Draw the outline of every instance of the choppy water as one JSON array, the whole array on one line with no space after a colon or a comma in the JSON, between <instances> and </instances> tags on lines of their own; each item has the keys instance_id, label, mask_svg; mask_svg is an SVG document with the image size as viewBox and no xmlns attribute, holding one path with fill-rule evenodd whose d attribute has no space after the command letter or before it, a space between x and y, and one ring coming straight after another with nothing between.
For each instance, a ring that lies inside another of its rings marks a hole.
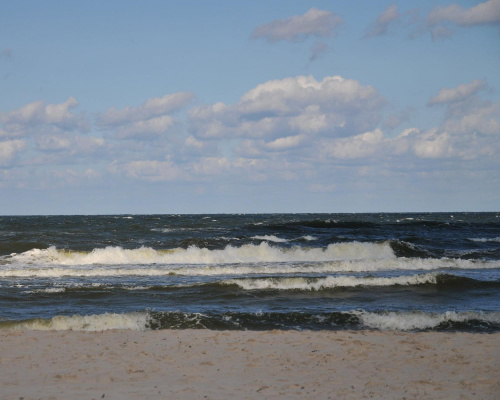
<instances>
[{"instance_id":1,"label":"choppy water","mask_svg":"<svg viewBox=\"0 0 500 400\"><path fill-rule=\"evenodd\" d=\"M97 330L117 328L141 329L196 328L225 329L364 329L500 331L500 213L411 214L309 214L60 216L0 217L0 328Z\"/></svg>"}]
</instances>

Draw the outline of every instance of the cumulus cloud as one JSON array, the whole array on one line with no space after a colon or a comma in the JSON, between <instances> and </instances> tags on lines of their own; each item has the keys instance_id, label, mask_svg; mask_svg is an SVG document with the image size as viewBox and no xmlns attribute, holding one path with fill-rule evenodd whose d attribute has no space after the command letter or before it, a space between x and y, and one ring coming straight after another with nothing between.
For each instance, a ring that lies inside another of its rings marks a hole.
<instances>
[{"instance_id":1,"label":"cumulus cloud","mask_svg":"<svg viewBox=\"0 0 500 400\"><path fill-rule=\"evenodd\" d=\"M324 145L322 149L323 154L330 158L343 159L350 159L365 158L377 152L378 151L378 147L384 139L384 133L379 129L351 137L328 142L328 141L323 142Z\"/></svg>"},{"instance_id":2,"label":"cumulus cloud","mask_svg":"<svg viewBox=\"0 0 500 400\"><path fill-rule=\"evenodd\" d=\"M462 84L455 88L443 88L439 91L437 95L429 100L429 105L442 104L447 104L465 100L476 94L479 90L484 89L486 85L484 81L478 80L474 80L468 84Z\"/></svg>"},{"instance_id":3,"label":"cumulus cloud","mask_svg":"<svg viewBox=\"0 0 500 400\"><path fill-rule=\"evenodd\" d=\"M386 34L390 25L399 20L399 15L397 3L389 6L386 10L379 15L373 25L369 29L365 36L366 37L373 37L382 35Z\"/></svg>"},{"instance_id":4,"label":"cumulus cloud","mask_svg":"<svg viewBox=\"0 0 500 400\"><path fill-rule=\"evenodd\" d=\"M454 152L451 141L450 135L446 132L440 134L435 131L432 131L427 133L420 138L414 142L413 148L415 153L418 157L425 158L440 158L452 156Z\"/></svg>"},{"instance_id":5,"label":"cumulus cloud","mask_svg":"<svg viewBox=\"0 0 500 400\"><path fill-rule=\"evenodd\" d=\"M486 135L500 135L500 103L493 103L489 101L481 100L477 95L480 91L486 88L486 82L479 80L474 80L470 83L462 84L454 88L444 88L439 91L437 96L430 99L428 105L434 105L441 104L446 105L446 118L442 128L451 134L465 134L472 133Z\"/></svg>"},{"instance_id":6,"label":"cumulus cloud","mask_svg":"<svg viewBox=\"0 0 500 400\"><path fill-rule=\"evenodd\" d=\"M0 166L7 166L11 160L15 157L16 153L17 153L25 149L27 143L23 140L10 140L6 141L0 142Z\"/></svg>"},{"instance_id":7,"label":"cumulus cloud","mask_svg":"<svg viewBox=\"0 0 500 400\"><path fill-rule=\"evenodd\" d=\"M397 133L394 129L406 118L404 113L386 119L382 118L386 101L376 89L352 79L331 75L317 81L313 76L297 76L265 82L242 94L240 100L232 104L217 103L192 107L187 114L188 131L177 130L165 141L160 136L177 122L170 114L189 103L192 94L175 94L149 100L137 107L111 108L96 119L100 128L111 129L114 134L100 138L61 128L67 126L78 127L78 115L74 114L75 101L70 99L60 104L33 103L1 116L4 125L0 130L0 167L0 174L14 183L13 166L29 147L29 158L22 162L32 166L45 165L36 176L45 177L44 184L55 184L56 175L60 172L60 182L94 179L109 174L126 179L150 182L176 182L246 183L266 181L272 184L295 179L304 190L327 193L345 190L345 182L385 174L392 177L395 170L409 173L448 170L473 163L493 169L498 166L497 155L500 151L500 105L480 98L487 86L485 81L475 80L450 88L442 88L429 101L429 105L443 108L444 119L439 126L425 130L413 128ZM36 128L30 135L21 136L27 127ZM141 137L150 141L119 140ZM387 127L391 129L389 134L383 131Z\"/></svg>"},{"instance_id":8,"label":"cumulus cloud","mask_svg":"<svg viewBox=\"0 0 500 400\"><path fill-rule=\"evenodd\" d=\"M105 144L105 140L101 138L91 137L93 136L72 135L61 133L57 134L43 134L37 137L36 142L38 149L45 152L59 152L64 151L67 156L78 156L88 154L92 154L101 149Z\"/></svg>"},{"instance_id":9,"label":"cumulus cloud","mask_svg":"<svg viewBox=\"0 0 500 400\"><path fill-rule=\"evenodd\" d=\"M109 110L99 117L98 124L106 128L114 127L137 122L148 120L152 118L172 113L182 108L191 102L194 96L194 93L182 92L172 94L167 94L162 97L149 99L141 105L137 107L133 107L127 106L122 109L118 109L112 106Z\"/></svg>"},{"instance_id":10,"label":"cumulus cloud","mask_svg":"<svg viewBox=\"0 0 500 400\"><path fill-rule=\"evenodd\" d=\"M172 94L168 94L160 98L153 98L149 99L139 106L135 108L128 106L122 109L112 107L105 113L98 117L97 123L100 128L108 130L115 130L117 138L124 139L151 139L156 137L167 131L170 127L174 125L175 121L169 114L176 112L191 102L194 97L194 93L182 92Z\"/></svg>"},{"instance_id":11,"label":"cumulus cloud","mask_svg":"<svg viewBox=\"0 0 500 400\"><path fill-rule=\"evenodd\" d=\"M269 149L279 151L286 150L300 146L307 138L303 133L299 135L283 137L277 139L264 145Z\"/></svg>"},{"instance_id":12,"label":"cumulus cloud","mask_svg":"<svg viewBox=\"0 0 500 400\"><path fill-rule=\"evenodd\" d=\"M82 114L77 115L70 111L79 104L73 97L69 97L65 102L58 104L47 104L43 101L39 101L28 104L16 110L6 113L0 113L0 121L5 125L4 136L23 136L29 133L31 129L42 126L51 126L62 130L69 131L77 130L84 131L89 131L89 123Z\"/></svg>"},{"instance_id":13,"label":"cumulus cloud","mask_svg":"<svg viewBox=\"0 0 500 400\"><path fill-rule=\"evenodd\" d=\"M138 121L118 127L116 130L116 136L121 139L136 138L154 138L167 131L174 123L174 119L167 115L162 115L164 116L156 117L142 121Z\"/></svg>"},{"instance_id":14,"label":"cumulus cloud","mask_svg":"<svg viewBox=\"0 0 500 400\"><path fill-rule=\"evenodd\" d=\"M342 18L332 12L319 10L315 8L312 8L303 15L293 16L289 18L276 20L270 23L259 26L255 29L252 35L253 38L262 38L272 42L283 40L288 41L298 41L312 36L319 37L327 37L336 35L339 27L343 22Z\"/></svg>"},{"instance_id":15,"label":"cumulus cloud","mask_svg":"<svg viewBox=\"0 0 500 400\"><path fill-rule=\"evenodd\" d=\"M40 150L47 151L55 151L66 150L70 148L71 144L70 138L68 136L56 135L44 135L39 137L37 141L38 147Z\"/></svg>"},{"instance_id":16,"label":"cumulus cloud","mask_svg":"<svg viewBox=\"0 0 500 400\"><path fill-rule=\"evenodd\" d=\"M477 135L477 125L474 130L466 129L458 132L456 128L446 123L442 126L424 131L414 128L407 129L394 137L386 136L382 130L377 129L347 138L323 138L318 142L316 152L320 160L325 163L343 164L353 166L380 165L391 166L395 168L415 169L415 165L422 168L427 160L434 160L434 162L447 161L451 166L455 162L469 161L481 159L484 164L497 162L495 156L500 150L500 142L498 138L500 131L497 126L497 135L481 136ZM432 168L437 168L435 163Z\"/></svg>"},{"instance_id":17,"label":"cumulus cloud","mask_svg":"<svg viewBox=\"0 0 500 400\"><path fill-rule=\"evenodd\" d=\"M460 113L452 109L448 111L449 115L444 124L444 129L452 133L458 134L475 133L485 135L491 135L500 136L500 102L493 103L487 102L480 102L467 107L459 107Z\"/></svg>"},{"instance_id":18,"label":"cumulus cloud","mask_svg":"<svg viewBox=\"0 0 500 400\"><path fill-rule=\"evenodd\" d=\"M217 138L238 137L270 139L275 140L279 138L304 134L308 135L323 134L338 136L352 135L371 128L379 121L379 111L386 102L373 87L361 85L358 81L337 76L326 77L321 81L317 81L311 76L299 76L265 82L244 94L236 105L227 105L220 103L193 108L189 113L192 133L199 138Z\"/></svg>"}]
</instances>

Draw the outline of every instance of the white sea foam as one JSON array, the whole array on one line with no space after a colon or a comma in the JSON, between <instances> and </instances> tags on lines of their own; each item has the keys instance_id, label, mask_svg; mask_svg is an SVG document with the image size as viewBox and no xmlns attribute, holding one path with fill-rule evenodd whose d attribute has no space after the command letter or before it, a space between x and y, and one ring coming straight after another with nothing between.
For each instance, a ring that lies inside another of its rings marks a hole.
<instances>
[{"instance_id":1,"label":"white sea foam","mask_svg":"<svg viewBox=\"0 0 500 400\"><path fill-rule=\"evenodd\" d=\"M272 235L266 235L262 236L253 236L252 239L262 240L269 241L277 243L283 243L288 242L288 240L280 238L276 236Z\"/></svg>"},{"instance_id":2,"label":"white sea foam","mask_svg":"<svg viewBox=\"0 0 500 400\"><path fill-rule=\"evenodd\" d=\"M395 259L363 260L349 260L325 262L273 263L275 262L195 265L160 265L156 264L136 265L81 265L56 266L52 265L4 267L0 268L0 278L15 277L21 278L32 277L50 278L55 277L80 277L135 276L163 276L172 275L195 276L221 276L225 275L240 276L256 274L261 275L294 274L303 273L308 274L346 272L372 272L388 270L419 270L428 271L448 269L491 269L500 268L500 261L482 261L447 259L412 259L399 258Z\"/></svg>"},{"instance_id":3,"label":"white sea foam","mask_svg":"<svg viewBox=\"0 0 500 400\"><path fill-rule=\"evenodd\" d=\"M419 311L411 312L406 311L377 313L361 311L346 311L344 314L356 316L364 327L371 329L406 331L425 329L433 329L446 322L464 322L475 320L485 323L500 324L500 312L482 312L470 311L460 312L450 311L442 313L432 313ZM101 331L114 329L149 330L152 318L148 312L123 313L122 314L108 313L93 315L56 316L50 319L34 319L20 322L12 321L6 321L0 322L0 328L15 330L50 330ZM195 321L203 315L196 313L192 315L185 315L191 322ZM224 320L230 320L231 316L225 316Z\"/></svg>"},{"instance_id":4,"label":"white sea foam","mask_svg":"<svg viewBox=\"0 0 500 400\"><path fill-rule=\"evenodd\" d=\"M362 311L356 311L355 313L365 327L386 330L405 330L428 329L434 328L445 322L463 322L471 320L478 320L490 323L500 324L500 312L477 312L473 311L461 312L457 312L451 311L443 313L428 313L419 311L411 312L396 312L374 313Z\"/></svg>"},{"instance_id":5,"label":"white sea foam","mask_svg":"<svg viewBox=\"0 0 500 400\"><path fill-rule=\"evenodd\" d=\"M500 243L500 237L497 237L493 238L472 238L468 239L471 241L478 242L496 242Z\"/></svg>"},{"instance_id":6,"label":"white sea foam","mask_svg":"<svg viewBox=\"0 0 500 400\"><path fill-rule=\"evenodd\" d=\"M48 320L42 319L35 319L7 325L8 329L23 330L64 330L87 331L99 331L115 329L146 330L150 319L148 313L143 312L141 313L133 313L119 314L109 313L93 315L56 316Z\"/></svg>"},{"instance_id":7,"label":"white sea foam","mask_svg":"<svg viewBox=\"0 0 500 400\"><path fill-rule=\"evenodd\" d=\"M65 292L66 289L62 287L57 287L59 288L52 288L38 289L31 291L27 291L23 293L60 293Z\"/></svg>"},{"instance_id":8,"label":"white sea foam","mask_svg":"<svg viewBox=\"0 0 500 400\"><path fill-rule=\"evenodd\" d=\"M226 284L235 284L246 290L272 289L281 290L319 290L340 287L375 286L413 285L429 283L436 284L438 274L434 273L427 273L408 276L388 277L389 278L378 277L332 276L321 278L289 277L291 278L232 279L223 282Z\"/></svg>"},{"instance_id":9,"label":"white sea foam","mask_svg":"<svg viewBox=\"0 0 500 400\"><path fill-rule=\"evenodd\" d=\"M151 231L166 233L172 232L176 230L168 228L167 228L152 228Z\"/></svg>"},{"instance_id":10,"label":"white sea foam","mask_svg":"<svg viewBox=\"0 0 500 400\"><path fill-rule=\"evenodd\" d=\"M374 260L395 258L394 253L388 242L378 243L367 243L355 242L331 244L325 248L313 248L295 247L288 249L270 246L266 241L258 245L244 245L240 247L229 246L220 250L212 250L192 246L186 249L157 250L147 247L143 247L136 249L124 249L120 247L110 247L95 249L90 252L82 252L59 250L54 247L46 249L35 249L22 253L9 255L6 261L13 264L36 265L97 265L150 264L212 264L235 263L282 262L317 262L335 260L354 260L367 259Z\"/></svg>"},{"instance_id":11,"label":"white sea foam","mask_svg":"<svg viewBox=\"0 0 500 400\"><path fill-rule=\"evenodd\" d=\"M308 241L312 241L317 240L317 238L313 236L309 235L305 235L307 236L303 236L299 239L302 239Z\"/></svg>"}]
</instances>

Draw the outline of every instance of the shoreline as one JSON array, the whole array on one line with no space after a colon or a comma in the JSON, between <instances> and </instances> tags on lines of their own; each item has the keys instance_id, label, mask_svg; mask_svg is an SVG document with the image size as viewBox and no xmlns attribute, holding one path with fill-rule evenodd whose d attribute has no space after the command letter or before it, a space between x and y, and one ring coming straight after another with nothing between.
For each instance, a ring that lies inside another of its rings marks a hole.
<instances>
[{"instance_id":1,"label":"shoreline","mask_svg":"<svg viewBox=\"0 0 500 400\"><path fill-rule=\"evenodd\" d=\"M368 331L246 331L168 330L149 331L113 330L98 332L70 331L32 331L0 330L0 391L2 400L63 399L237 399L272 398L356 399L367 398L390 399L495 399L500 389L498 374L500 367L500 333Z\"/></svg>"}]
</instances>

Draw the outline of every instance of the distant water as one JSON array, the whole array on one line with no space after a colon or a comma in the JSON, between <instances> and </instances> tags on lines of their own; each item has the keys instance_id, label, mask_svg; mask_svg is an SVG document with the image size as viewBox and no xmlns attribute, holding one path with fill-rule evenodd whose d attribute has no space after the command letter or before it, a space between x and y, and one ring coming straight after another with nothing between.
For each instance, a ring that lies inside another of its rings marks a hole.
<instances>
[{"instance_id":1,"label":"distant water","mask_svg":"<svg viewBox=\"0 0 500 400\"><path fill-rule=\"evenodd\" d=\"M179 329L194 328L250 330L279 329L375 329L500 332L500 213L450 213L382 214L142 215L90 216L52 216L0 217L0 328L100 330L118 328L141 329Z\"/></svg>"}]
</instances>

